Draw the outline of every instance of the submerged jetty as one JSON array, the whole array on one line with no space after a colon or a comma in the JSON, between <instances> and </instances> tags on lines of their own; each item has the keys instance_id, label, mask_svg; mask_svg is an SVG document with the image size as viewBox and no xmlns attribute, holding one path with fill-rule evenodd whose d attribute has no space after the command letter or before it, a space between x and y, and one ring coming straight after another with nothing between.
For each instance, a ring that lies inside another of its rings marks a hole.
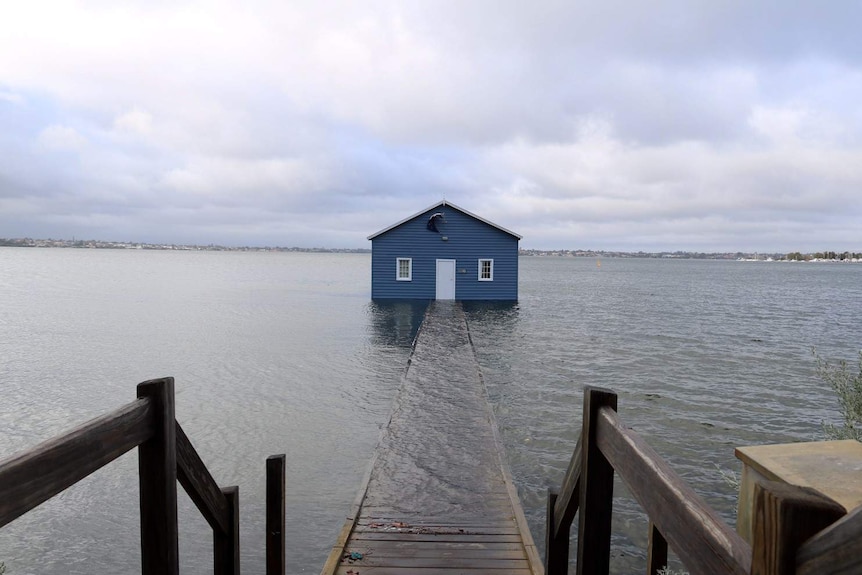
<instances>
[{"instance_id":1,"label":"submerged jetty","mask_svg":"<svg viewBox=\"0 0 862 575\"><path fill-rule=\"evenodd\" d=\"M615 480L620 479L648 517L645 573L658 575L670 562L678 561L689 573L707 575L817 575L862 573L862 492L858 489L862 447L857 441L743 447L736 451L744 463L737 531L724 522L641 436L624 424L617 411L617 395L611 390L588 387L584 390L582 430L560 488L548 490L543 566L529 531L506 461L462 307L457 302L435 301L428 307L392 410L354 504L324 566L322 575L446 575L480 573L499 575L565 575L574 555L578 575L611 573L612 518ZM134 448L138 453L142 575L179 575L177 485L181 485L212 529L214 574L240 575L239 488L219 487L175 417L174 379L169 377L139 383L136 400L0 462L0 528ZM285 455L274 455L266 460L266 575L285 575ZM570 533L577 518L577 539Z\"/></svg>"},{"instance_id":2,"label":"submerged jetty","mask_svg":"<svg viewBox=\"0 0 862 575\"><path fill-rule=\"evenodd\" d=\"M451 301L434 301L429 306L421 326L388 423L382 435L352 509L321 573L325 575L359 573L370 575L413 572L419 568L427 575L491 570L499 574L536 575L544 572L506 463L495 420L461 305Z\"/></svg>"}]
</instances>

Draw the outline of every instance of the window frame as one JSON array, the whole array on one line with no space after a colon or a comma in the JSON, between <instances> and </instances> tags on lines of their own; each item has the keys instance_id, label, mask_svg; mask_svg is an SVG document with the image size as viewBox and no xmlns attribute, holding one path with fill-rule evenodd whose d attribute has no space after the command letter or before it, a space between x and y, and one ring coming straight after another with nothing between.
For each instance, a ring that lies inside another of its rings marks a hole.
<instances>
[{"instance_id":1,"label":"window frame","mask_svg":"<svg viewBox=\"0 0 862 575\"><path fill-rule=\"evenodd\" d=\"M494 281L494 258L479 258L478 261L478 281L483 282L489 282ZM483 262L489 262L489 277L483 277Z\"/></svg>"},{"instance_id":2,"label":"window frame","mask_svg":"<svg viewBox=\"0 0 862 575\"><path fill-rule=\"evenodd\" d=\"M396 281L405 281L409 282L412 281L412 258L404 257L396 257ZM401 271L401 263L405 261L407 262L407 276L402 278Z\"/></svg>"}]
</instances>

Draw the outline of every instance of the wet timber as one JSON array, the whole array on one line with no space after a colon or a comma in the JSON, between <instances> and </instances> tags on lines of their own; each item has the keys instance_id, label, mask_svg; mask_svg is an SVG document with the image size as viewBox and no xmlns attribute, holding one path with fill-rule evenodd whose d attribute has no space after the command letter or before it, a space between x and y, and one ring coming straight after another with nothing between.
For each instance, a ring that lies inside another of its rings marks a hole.
<instances>
[{"instance_id":1,"label":"wet timber","mask_svg":"<svg viewBox=\"0 0 862 575\"><path fill-rule=\"evenodd\" d=\"M496 423L470 337L464 312L457 302L431 302L424 319L390 417L349 516L322 571L322 575L384 575L410 573L429 575L484 572L499 575L539 575L544 573L503 454Z\"/></svg>"}]
</instances>

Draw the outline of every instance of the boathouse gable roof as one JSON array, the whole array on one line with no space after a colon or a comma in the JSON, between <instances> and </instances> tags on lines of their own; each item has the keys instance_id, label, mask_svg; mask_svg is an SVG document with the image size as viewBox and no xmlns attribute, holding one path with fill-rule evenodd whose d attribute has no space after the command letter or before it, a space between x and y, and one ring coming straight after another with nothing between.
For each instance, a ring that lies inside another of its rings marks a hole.
<instances>
[{"instance_id":1,"label":"boathouse gable roof","mask_svg":"<svg viewBox=\"0 0 862 575\"><path fill-rule=\"evenodd\" d=\"M369 236L367 239L372 240L418 217L425 215L429 211L446 207L456 210L481 222L512 236L519 241L523 237L505 228L468 211L445 200L443 200L424 209Z\"/></svg>"},{"instance_id":2,"label":"boathouse gable roof","mask_svg":"<svg viewBox=\"0 0 862 575\"><path fill-rule=\"evenodd\" d=\"M518 244L521 236L446 201L441 201L368 237L372 244L371 270L372 299L398 299L517 300L518 264Z\"/></svg>"}]
</instances>

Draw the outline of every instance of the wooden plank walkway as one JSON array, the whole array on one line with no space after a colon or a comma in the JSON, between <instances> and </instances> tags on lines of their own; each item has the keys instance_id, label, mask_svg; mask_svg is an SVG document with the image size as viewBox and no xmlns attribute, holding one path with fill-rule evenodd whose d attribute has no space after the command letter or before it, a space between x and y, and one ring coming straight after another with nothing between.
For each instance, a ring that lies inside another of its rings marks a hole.
<instances>
[{"instance_id":1,"label":"wooden plank walkway","mask_svg":"<svg viewBox=\"0 0 862 575\"><path fill-rule=\"evenodd\" d=\"M452 575L458 573L491 573L495 575L540 575L544 572L507 466L494 417L469 334L464 312L457 302L432 302L425 316L390 417L349 516L322 571L322 575L389 575L411 573L423 575Z\"/></svg>"}]
</instances>

